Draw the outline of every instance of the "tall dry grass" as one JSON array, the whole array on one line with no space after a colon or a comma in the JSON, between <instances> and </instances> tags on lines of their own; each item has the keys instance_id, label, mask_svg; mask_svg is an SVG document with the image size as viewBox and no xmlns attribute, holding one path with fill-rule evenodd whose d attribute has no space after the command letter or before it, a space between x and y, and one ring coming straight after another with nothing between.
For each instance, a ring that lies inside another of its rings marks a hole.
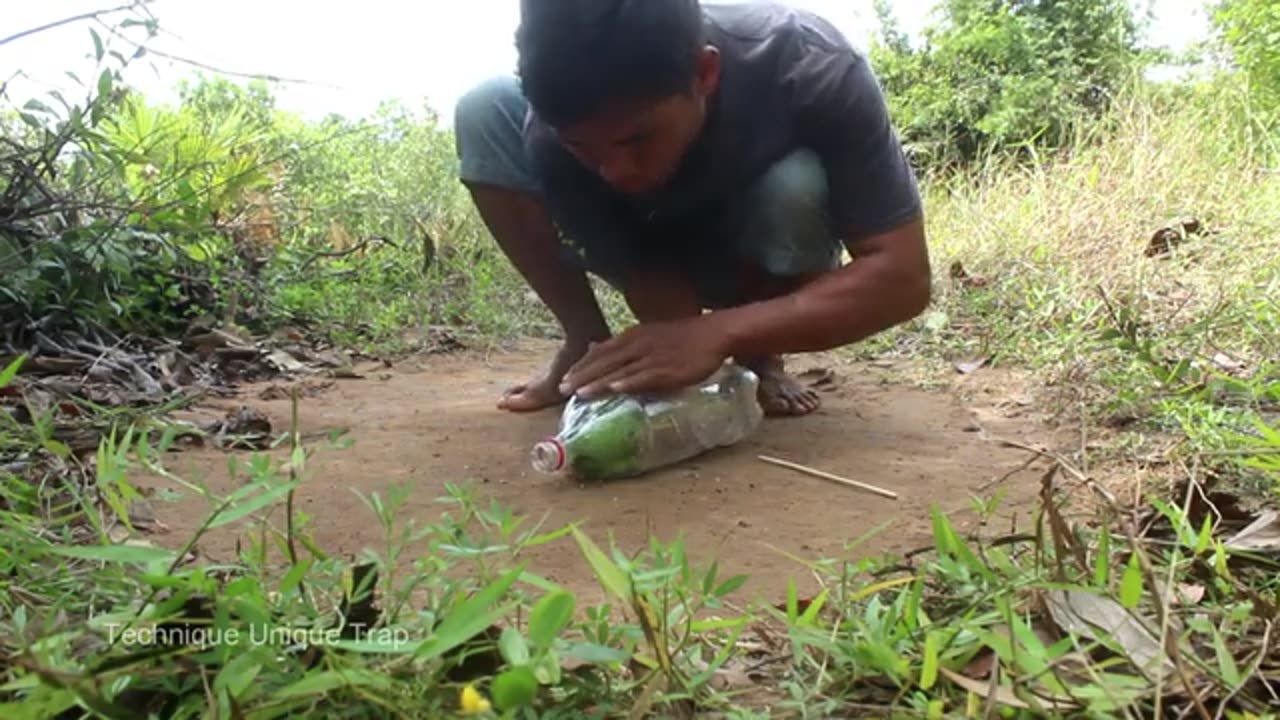
<instances>
[{"instance_id":1,"label":"tall dry grass","mask_svg":"<svg viewBox=\"0 0 1280 720\"><path fill-rule=\"evenodd\" d=\"M1107 121L1082 135L1071 151L1028 164L998 158L963 176L925 178L928 226L940 283L937 308L964 331L951 339L962 344L986 344L1022 361L1051 362L1074 358L1088 335L1108 317L1104 296L1131 309L1163 341L1176 342L1178 352L1196 354L1225 353L1256 367L1280 355L1280 175L1275 172L1280 143L1251 113L1245 96L1222 89L1161 96L1146 91L1122 100ZM1157 231L1194 219L1201 228L1165 254L1152 258L1147 252ZM949 280L946 272L957 262L980 282Z\"/></svg>"}]
</instances>

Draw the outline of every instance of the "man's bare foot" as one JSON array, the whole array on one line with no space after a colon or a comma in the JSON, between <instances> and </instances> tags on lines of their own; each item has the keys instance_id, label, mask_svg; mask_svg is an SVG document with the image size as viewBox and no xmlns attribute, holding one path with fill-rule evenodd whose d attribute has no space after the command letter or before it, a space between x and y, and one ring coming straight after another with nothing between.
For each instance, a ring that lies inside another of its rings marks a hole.
<instances>
[{"instance_id":1,"label":"man's bare foot","mask_svg":"<svg viewBox=\"0 0 1280 720\"><path fill-rule=\"evenodd\" d=\"M498 403L498 408L514 412L532 412L563 403L568 397L559 390L559 385L565 374L587 351L589 344L584 342L568 342L562 346L553 359L546 373L528 382L517 385L508 389Z\"/></svg>"},{"instance_id":2,"label":"man's bare foot","mask_svg":"<svg viewBox=\"0 0 1280 720\"><path fill-rule=\"evenodd\" d=\"M765 415L770 417L806 415L818 409L821 404L821 399L815 391L804 386L786 372L781 358L774 356L761 359L742 360L742 364L754 371L759 378L758 399Z\"/></svg>"},{"instance_id":3,"label":"man's bare foot","mask_svg":"<svg viewBox=\"0 0 1280 720\"><path fill-rule=\"evenodd\" d=\"M565 401L565 396L558 390L559 378L553 378L548 375L543 375L533 380L513 387L505 392L498 404L499 409L515 412L531 412L557 405Z\"/></svg>"}]
</instances>

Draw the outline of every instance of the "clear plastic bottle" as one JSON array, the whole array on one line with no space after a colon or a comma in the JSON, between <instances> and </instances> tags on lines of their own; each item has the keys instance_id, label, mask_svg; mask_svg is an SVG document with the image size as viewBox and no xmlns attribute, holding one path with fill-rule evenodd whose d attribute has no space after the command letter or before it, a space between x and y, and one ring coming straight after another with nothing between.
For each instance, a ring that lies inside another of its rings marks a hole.
<instances>
[{"instance_id":1,"label":"clear plastic bottle","mask_svg":"<svg viewBox=\"0 0 1280 720\"><path fill-rule=\"evenodd\" d=\"M702 383L671 393L647 396L613 395L594 400L570 399L562 415L559 433L536 444L531 451L532 468L543 474L570 474L581 479L601 479L634 476L693 457L711 449L735 444L753 432L762 422L763 413L757 399L758 378L750 369L728 362Z\"/></svg>"}]
</instances>

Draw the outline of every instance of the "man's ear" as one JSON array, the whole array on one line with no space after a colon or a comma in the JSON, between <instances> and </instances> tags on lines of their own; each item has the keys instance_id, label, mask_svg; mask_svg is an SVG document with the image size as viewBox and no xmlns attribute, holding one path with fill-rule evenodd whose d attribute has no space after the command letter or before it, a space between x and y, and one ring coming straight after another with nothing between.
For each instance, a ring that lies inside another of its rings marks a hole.
<instances>
[{"instance_id":1,"label":"man's ear","mask_svg":"<svg viewBox=\"0 0 1280 720\"><path fill-rule=\"evenodd\" d=\"M718 85L721 67L721 58L718 48L711 45L705 45L699 53L696 65L695 90L700 97L708 97L714 93Z\"/></svg>"}]
</instances>

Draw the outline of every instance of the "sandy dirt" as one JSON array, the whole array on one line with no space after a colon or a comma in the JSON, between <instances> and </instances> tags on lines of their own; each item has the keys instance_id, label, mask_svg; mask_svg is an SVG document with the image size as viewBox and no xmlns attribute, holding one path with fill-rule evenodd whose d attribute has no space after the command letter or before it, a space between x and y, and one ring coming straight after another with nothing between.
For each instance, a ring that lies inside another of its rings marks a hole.
<instances>
[{"instance_id":1,"label":"sandy dirt","mask_svg":"<svg viewBox=\"0 0 1280 720\"><path fill-rule=\"evenodd\" d=\"M793 371L822 367L835 371L835 382L821 393L825 406L812 416L769 420L749 441L640 478L592 485L536 474L529 467L528 448L557 427L559 409L521 416L495 409L501 390L539 370L555 348L548 343L525 343L513 351L486 355L466 352L404 360L392 368L372 364L359 368L365 378L335 380L329 389L300 401L301 428L307 435L347 428L354 445L345 449L328 448L322 439L298 498L300 509L312 517L316 541L331 554L356 555L366 546L380 548L381 529L369 510L349 491L384 492L392 483L409 482L414 490L403 512L425 525L439 518L445 483L476 482L476 489L536 523L548 513L547 531L578 520L602 545L610 531L628 552L641 548L650 532L667 541L682 533L695 560L719 559L723 573L749 573L747 595L777 602L791 577L803 588L815 587L811 571L791 557L860 557L886 550L903 551L931 544L929 507L936 503L960 529L974 529L971 497L1008 488L997 534L1009 532L1009 515L1015 513L1019 529L1029 528L1040 471L1033 468L1013 472L1027 461L1028 453L991 442L990 436L1042 443L1045 432L992 373L965 392L921 390L904 381L902 363L845 364L830 355L790 359ZM571 539L565 538L530 551L531 570L594 597L597 587ZM198 448L171 455L165 464L182 477L199 478L219 493L230 493L238 482L228 477L227 452ZM176 548L196 529L207 511L204 500L190 497L156 504L155 513L170 530L151 539ZM262 400L265 385L243 387L239 398L211 403L200 410L210 417L243 403L267 413L278 432L288 428L289 399ZM759 454L783 458L893 490L900 500L882 498L760 462ZM198 551L212 561L233 561L236 528L230 527L203 538ZM846 546L876 526L888 523L878 535L850 551ZM138 484L178 489L165 480L152 479Z\"/></svg>"}]
</instances>

